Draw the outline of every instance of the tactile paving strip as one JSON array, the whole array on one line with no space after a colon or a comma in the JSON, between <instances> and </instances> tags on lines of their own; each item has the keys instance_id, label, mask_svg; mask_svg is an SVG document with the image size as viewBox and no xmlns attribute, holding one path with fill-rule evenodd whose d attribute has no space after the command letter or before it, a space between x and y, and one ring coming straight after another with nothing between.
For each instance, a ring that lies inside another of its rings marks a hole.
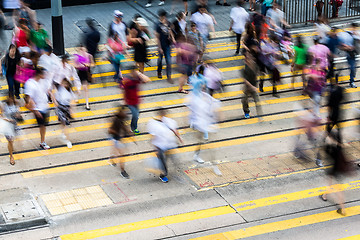
<instances>
[{"instance_id":1,"label":"tactile paving strip","mask_svg":"<svg viewBox=\"0 0 360 240\"><path fill-rule=\"evenodd\" d=\"M60 192L41 195L41 199L43 200L51 215L57 215L72 212L113 204L112 200L108 197L101 187L97 185L89 187L75 189L73 190Z\"/></svg>"},{"instance_id":2,"label":"tactile paving strip","mask_svg":"<svg viewBox=\"0 0 360 240\"><path fill-rule=\"evenodd\" d=\"M194 168L184 171L187 176L196 184L199 189L216 186L220 186L226 184L239 182L254 179L258 179L277 175L281 175L304 170L309 169L317 168L314 160L302 160L294 157L293 153L282 154L260 158L224 163L217 165L222 173L221 176L215 174L211 166L206 166L199 168ZM349 160L354 161L358 160L360 156L359 142L351 142L345 145L345 154L347 155ZM315 151L310 149L304 152L312 159L315 159ZM326 161L324 157L324 166L328 166L332 163Z\"/></svg>"}]
</instances>

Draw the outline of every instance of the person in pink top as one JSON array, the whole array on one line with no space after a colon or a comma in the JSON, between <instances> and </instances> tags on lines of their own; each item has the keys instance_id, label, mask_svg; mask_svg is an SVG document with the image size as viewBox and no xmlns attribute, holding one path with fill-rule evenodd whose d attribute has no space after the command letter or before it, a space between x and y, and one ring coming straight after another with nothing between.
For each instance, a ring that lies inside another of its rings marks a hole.
<instances>
[{"instance_id":1,"label":"person in pink top","mask_svg":"<svg viewBox=\"0 0 360 240\"><path fill-rule=\"evenodd\" d=\"M315 60L318 59L319 59L320 63L319 64L322 69L326 71L327 71L329 66L329 62L328 60L330 56L331 53L328 47L324 45L319 43L319 38L317 35L314 39L314 45L309 48L308 51L312 56L313 58L313 63L315 66Z\"/></svg>"}]
</instances>

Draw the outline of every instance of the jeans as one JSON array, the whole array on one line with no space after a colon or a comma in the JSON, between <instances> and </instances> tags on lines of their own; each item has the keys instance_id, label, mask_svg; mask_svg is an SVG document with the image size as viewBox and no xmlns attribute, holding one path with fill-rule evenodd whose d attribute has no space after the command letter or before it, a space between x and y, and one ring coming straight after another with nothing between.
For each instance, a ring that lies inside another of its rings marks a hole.
<instances>
[{"instance_id":1,"label":"jeans","mask_svg":"<svg viewBox=\"0 0 360 240\"><path fill-rule=\"evenodd\" d=\"M350 83L353 83L354 81L355 76L356 72L356 59L349 56L347 56L347 60L350 68Z\"/></svg>"},{"instance_id":2,"label":"jeans","mask_svg":"<svg viewBox=\"0 0 360 240\"><path fill-rule=\"evenodd\" d=\"M246 86L245 85L244 92L244 97L243 95L242 101L243 109L244 113L249 114L250 112L248 101L249 97L252 97L254 100L256 108L257 114L259 116L263 115L262 114L262 109L259 103L259 96L257 92L251 89L250 89Z\"/></svg>"},{"instance_id":3,"label":"jeans","mask_svg":"<svg viewBox=\"0 0 360 240\"><path fill-rule=\"evenodd\" d=\"M6 77L8 85L9 93L14 94L12 95L19 96L20 94L20 83L14 79L14 76L11 76L7 75Z\"/></svg>"},{"instance_id":4,"label":"jeans","mask_svg":"<svg viewBox=\"0 0 360 240\"><path fill-rule=\"evenodd\" d=\"M269 7L264 4L262 4L261 11L262 15L266 16L267 11L272 7Z\"/></svg>"},{"instance_id":5,"label":"jeans","mask_svg":"<svg viewBox=\"0 0 360 240\"><path fill-rule=\"evenodd\" d=\"M168 172L167 169L166 158L165 151L160 149L161 148L157 148L157 155L158 159L162 162L163 168L162 170L164 170L163 174L160 175L160 177L164 177L167 176Z\"/></svg>"},{"instance_id":6,"label":"jeans","mask_svg":"<svg viewBox=\"0 0 360 240\"><path fill-rule=\"evenodd\" d=\"M159 53L158 63L157 61L158 66L157 71L158 75L161 75L162 69L162 60L165 55L166 65L166 74L168 79L172 78L171 77L171 47L169 46L161 46L163 51L163 54L161 54Z\"/></svg>"},{"instance_id":7,"label":"jeans","mask_svg":"<svg viewBox=\"0 0 360 240\"><path fill-rule=\"evenodd\" d=\"M122 76L120 70L120 63L113 60L110 60L114 68L115 72L114 80L116 81L120 81L122 77L119 76Z\"/></svg>"},{"instance_id":8,"label":"jeans","mask_svg":"<svg viewBox=\"0 0 360 240\"><path fill-rule=\"evenodd\" d=\"M138 105L128 105L128 107L130 110L132 114L131 125L131 130L133 131L137 129L137 125L139 116L139 110Z\"/></svg>"},{"instance_id":9,"label":"jeans","mask_svg":"<svg viewBox=\"0 0 360 240\"><path fill-rule=\"evenodd\" d=\"M314 113L318 116L320 117L320 110L321 96L320 92L314 91L311 94L311 99L313 100L314 104Z\"/></svg>"}]
</instances>

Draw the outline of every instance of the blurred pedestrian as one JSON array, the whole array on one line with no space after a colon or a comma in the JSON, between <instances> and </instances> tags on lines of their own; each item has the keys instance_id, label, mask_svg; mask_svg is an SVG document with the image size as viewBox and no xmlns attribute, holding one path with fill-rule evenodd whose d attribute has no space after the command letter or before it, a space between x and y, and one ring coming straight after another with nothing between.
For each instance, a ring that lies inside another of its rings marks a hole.
<instances>
[{"instance_id":1,"label":"blurred pedestrian","mask_svg":"<svg viewBox=\"0 0 360 240\"><path fill-rule=\"evenodd\" d=\"M8 85L9 93L13 95L18 99L20 99L20 82L16 81L14 77L16 73L16 69L18 64L19 64L21 56L16 47L13 43L9 47L8 53L2 58L1 63L2 70L1 73L5 75Z\"/></svg>"},{"instance_id":2,"label":"blurred pedestrian","mask_svg":"<svg viewBox=\"0 0 360 240\"><path fill-rule=\"evenodd\" d=\"M148 32L147 27L149 26L146 20L142 18L138 18L136 22L131 25L130 26L130 32L128 42L133 46L134 50L134 59L141 73L144 73L144 67L145 63L149 61L147 55L148 54L147 50L147 46L146 42L150 39L148 35Z\"/></svg>"},{"instance_id":3,"label":"blurred pedestrian","mask_svg":"<svg viewBox=\"0 0 360 240\"><path fill-rule=\"evenodd\" d=\"M82 45L80 45L76 54L74 54L74 65L77 70L79 78L80 78L82 85L82 90L84 91L85 99L86 104L85 107L86 110L90 110L89 101L89 84L93 82L91 73L90 68L95 66L94 60L92 56L87 52L86 48Z\"/></svg>"},{"instance_id":4,"label":"blurred pedestrian","mask_svg":"<svg viewBox=\"0 0 360 240\"><path fill-rule=\"evenodd\" d=\"M196 52L198 56L197 62L199 63L202 62L203 53L205 49L204 48L202 39L199 32L196 27L196 23L192 22L190 24L190 29L187 34L187 38L190 42L196 46Z\"/></svg>"},{"instance_id":5,"label":"blurred pedestrian","mask_svg":"<svg viewBox=\"0 0 360 240\"><path fill-rule=\"evenodd\" d=\"M30 30L30 40L33 46L32 47L35 51L40 52L45 49L45 48L51 44L50 41L47 31L44 29L42 24L38 22L37 24L36 22L35 28Z\"/></svg>"},{"instance_id":6,"label":"blurred pedestrian","mask_svg":"<svg viewBox=\"0 0 360 240\"><path fill-rule=\"evenodd\" d=\"M308 53L312 55L313 59L312 65L313 63L314 65L316 60L320 60L320 66L323 70L327 72L328 71L329 63L328 58L329 60L330 55L330 51L328 47L324 45L319 42L320 40L318 36L315 36L313 40L314 41L314 45L308 48Z\"/></svg>"},{"instance_id":7,"label":"blurred pedestrian","mask_svg":"<svg viewBox=\"0 0 360 240\"><path fill-rule=\"evenodd\" d=\"M78 96L80 96L81 92L81 82L76 70L74 66L72 66L69 62L69 55L65 54L66 55L61 56L61 65L58 71L55 75L53 83L56 89L62 83L63 79L66 79L72 82L72 86L76 87L76 91Z\"/></svg>"},{"instance_id":8,"label":"blurred pedestrian","mask_svg":"<svg viewBox=\"0 0 360 240\"><path fill-rule=\"evenodd\" d=\"M177 56L178 61L179 71L182 75L179 79L179 84L178 93L182 93L186 94L189 92L183 89L183 88L186 83L188 79L192 74L197 59L198 59L196 51L196 46L188 41L183 37L181 38L183 39L179 39L176 50Z\"/></svg>"},{"instance_id":9,"label":"blurred pedestrian","mask_svg":"<svg viewBox=\"0 0 360 240\"><path fill-rule=\"evenodd\" d=\"M138 95L139 89L139 84L145 83L150 81L150 78L138 71L135 65L134 65L129 68L130 72L123 80L124 95L124 99L125 103L130 110L132 115L131 124L130 124L132 132L137 135L141 133L138 129L139 108L140 100L139 93Z\"/></svg>"},{"instance_id":10,"label":"blurred pedestrian","mask_svg":"<svg viewBox=\"0 0 360 240\"><path fill-rule=\"evenodd\" d=\"M127 179L129 179L129 175L125 170L125 162L122 156L124 153L125 149L125 145L121 140L124 136L128 136L131 134L126 123L126 119L127 117L123 107L121 106L116 113L108 130L109 138L112 143L113 143L112 148L112 153L110 157L110 164L114 166L116 166L116 164L113 159L117 157L121 158L120 159L119 163L120 163L121 176Z\"/></svg>"},{"instance_id":11,"label":"blurred pedestrian","mask_svg":"<svg viewBox=\"0 0 360 240\"><path fill-rule=\"evenodd\" d=\"M176 18L174 22L173 21L173 25L174 37L176 42L180 39L182 39L186 38L187 31L187 27L186 16L184 12L178 12L176 16Z\"/></svg>"},{"instance_id":12,"label":"blurred pedestrian","mask_svg":"<svg viewBox=\"0 0 360 240\"><path fill-rule=\"evenodd\" d=\"M203 42L203 48L205 51L207 43L209 40L209 36L210 38L209 32L215 32L214 23L214 22L213 18L209 15L207 10L205 6L201 6L197 9L199 10L193 14L192 15L190 20L195 23Z\"/></svg>"},{"instance_id":13,"label":"blurred pedestrian","mask_svg":"<svg viewBox=\"0 0 360 240\"><path fill-rule=\"evenodd\" d=\"M204 92L207 83L198 81L194 83L199 86L195 88L202 89L199 91L194 91L190 93L186 100L186 104L190 111L189 119L190 123L190 127L195 130L196 138L196 148L193 160L199 163L204 163L204 160L200 159L200 154L203 144L209 141L209 132L215 132L215 125L218 120L218 112L220 108L220 101L212 97L208 94ZM213 163L213 167L214 173L218 175L222 175L222 174L218 167ZM214 155L211 156L214 157Z\"/></svg>"},{"instance_id":14,"label":"blurred pedestrian","mask_svg":"<svg viewBox=\"0 0 360 240\"><path fill-rule=\"evenodd\" d=\"M70 126L70 122L73 118L73 108L74 102L76 98L72 90L72 86L70 81L69 80L64 78L61 83L58 87L56 92L55 95L55 102L56 112L57 116L62 128L62 133L61 137L63 141L67 146L69 149L72 148L72 144L70 140L69 135L68 126Z\"/></svg>"},{"instance_id":15,"label":"blurred pedestrian","mask_svg":"<svg viewBox=\"0 0 360 240\"><path fill-rule=\"evenodd\" d=\"M48 95L53 96L51 91L49 91L47 83L44 83L44 69L42 68L36 68L36 72L34 78L29 79L25 84L24 89L25 98L26 106L30 111L34 113L36 119L39 126L40 134L40 147L45 150L50 149L50 147L46 144L45 140L46 130L46 126L48 122L49 114Z\"/></svg>"},{"instance_id":16,"label":"blurred pedestrian","mask_svg":"<svg viewBox=\"0 0 360 240\"><path fill-rule=\"evenodd\" d=\"M235 54L239 54L240 48L240 43L242 34L245 30L245 26L248 21L249 21L250 17L250 16L243 7L244 3L244 1L242 0L238 0L237 2L237 6L231 9L230 16L231 20L230 24L229 31L234 31L236 35L237 46Z\"/></svg>"},{"instance_id":17,"label":"blurred pedestrian","mask_svg":"<svg viewBox=\"0 0 360 240\"><path fill-rule=\"evenodd\" d=\"M329 182L329 186L324 194L320 195L320 198L324 201L328 201L328 195L334 193L335 197L335 201L339 206L336 212L342 215L346 217L346 212L344 202L345 204L345 197L343 191L339 189L337 189L336 185L332 185L335 183L340 182L348 175L352 173L354 164L348 160L344 152L344 148L340 141L335 136L331 136L332 143L326 145L325 150L334 164L333 164L332 168L328 170Z\"/></svg>"},{"instance_id":18,"label":"blurred pedestrian","mask_svg":"<svg viewBox=\"0 0 360 240\"><path fill-rule=\"evenodd\" d=\"M204 77L207 81L206 82L208 92L210 96L213 96L214 92L220 92L224 87L222 83L223 77L223 76L220 70L216 67L215 63L211 62L212 61L207 61L205 65L204 63L204 68L203 73ZM200 69L199 73L201 71Z\"/></svg>"},{"instance_id":19,"label":"blurred pedestrian","mask_svg":"<svg viewBox=\"0 0 360 240\"><path fill-rule=\"evenodd\" d=\"M268 10L272 8L273 0L263 0L262 2L262 6L261 11L262 15L266 16L268 11Z\"/></svg>"},{"instance_id":20,"label":"blurred pedestrian","mask_svg":"<svg viewBox=\"0 0 360 240\"><path fill-rule=\"evenodd\" d=\"M121 84L123 76L122 77L121 67L121 63L125 58L125 54L127 55L126 45L120 38L117 32L114 33L114 34L109 37L107 42L108 58L111 64L113 65L115 72L114 78L115 82L119 83Z\"/></svg>"},{"instance_id":21,"label":"blurred pedestrian","mask_svg":"<svg viewBox=\"0 0 360 240\"><path fill-rule=\"evenodd\" d=\"M244 86L243 91L244 95L242 99L243 110L245 115L245 118L250 118L250 111L248 103L248 97L252 97L255 103L257 114L260 119L262 115L262 110L260 105L259 102L258 87L257 80L258 71L254 56L251 53L247 52L245 54L245 66L242 72L242 73L244 80Z\"/></svg>"},{"instance_id":22,"label":"blurred pedestrian","mask_svg":"<svg viewBox=\"0 0 360 240\"><path fill-rule=\"evenodd\" d=\"M121 40L126 46L126 48L128 47L127 44L127 38L128 34L129 34L127 25L123 21L123 14L121 11L117 10L115 10L114 13L114 19L111 23L109 29L109 37L113 37L116 32L118 36Z\"/></svg>"},{"instance_id":23,"label":"blurred pedestrian","mask_svg":"<svg viewBox=\"0 0 360 240\"><path fill-rule=\"evenodd\" d=\"M0 107L1 115L1 119L5 121L5 125L3 121L2 127L4 132L4 133L6 140L7 138L8 144L8 149L10 157L10 164L14 166L15 162L13 155L14 145L15 136L19 135L20 128L16 124L19 123L23 122L23 118L22 118L19 106L19 104L15 99L13 94L9 92L7 99L6 99Z\"/></svg>"},{"instance_id":24,"label":"blurred pedestrian","mask_svg":"<svg viewBox=\"0 0 360 240\"><path fill-rule=\"evenodd\" d=\"M167 113L165 109L160 108L158 111L158 117L154 118L148 122L148 131L152 136L152 143L155 148L158 160L162 161L161 162L161 168L163 172L159 176L162 182L166 183L168 181L167 156L167 151L178 147L177 139L182 145L183 141L177 129L178 127L176 121L167 117L166 118Z\"/></svg>"},{"instance_id":25,"label":"blurred pedestrian","mask_svg":"<svg viewBox=\"0 0 360 240\"><path fill-rule=\"evenodd\" d=\"M329 48L330 52L329 63L329 68L327 76L327 79L329 79L332 86L334 83L335 74L334 70L335 66L334 60L337 55L338 55L338 50L340 46L341 48L341 43L339 38L337 34L338 29L336 27L332 27L328 37L325 45Z\"/></svg>"},{"instance_id":26,"label":"blurred pedestrian","mask_svg":"<svg viewBox=\"0 0 360 240\"><path fill-rule=\"evenodd\" d=\"M344 88L339 85L337 81L336 81L328 96L327 103L328 111L328 115L326 127L326 133L325 138L331 134L332 130L336 125L337 129L337 133L336 138L339 143L342 143L342 140L340 122L342 117L343 111L340 106L343 101L344 101L345 95Z\"/></svg>"},{"instance_id":27,"label":"blurred pedestrian","mask_svg":"<svg viewBox=\"0 0 360 240\"><path fill-rule=\"evenodd\" d=\"M19 25L15 32L15 36L14 37L15 43L20 53L22 54L24 50L29 47L29 42L30 30L27 25L27 21L24 19L20 19L19 21Z\"/></svg>"},{"instance_id":28,"label":"blurred pedestrian","mask_svg":"<svg viewBox=\"0 0 360 240\"><path fill-rule=\"evenodd\" d=\"M286 21L284 17L284 13L281 9L281 5L277 2L273 2L272 8L270 8L267 12L265 16L268 17L269 21L269 25L273 28L276 33L282 33L283 25L287 27L291 27L290 26Z\"/></svg>"},{"instance_id":29,"label":"blurred pedestrian","mask_svg":"<svg viewBox=\"0 0 360 240\"><path fill-rule=\"evenodd\" d=\"M2 0L3 8L12 12L13 25L15 26L16 25L16 21L15 14L16 10L20 8L20 1L18 0ZM11 30L15 27L11 26L10 27L9 21L6 17L5 19L5 24L4 29L7 30Z\"/></svg>"},{"instance_id":30,"label":"blurred pedestrian","mask_svg":"<svg viewBox=\"0 0 360 240\"><path fill-rule=\"evenodd\" d=\"M331 29L329 25L329 23L326 17L322 16L321 18L320 16L315 24L316 28L316 31L318 35L319 39L319 43L324 44L326 44L328 36L328 32L329 33Z\"/></svg>"},{"instance_id":31,"label":"blurred pedestrian","mask_svg":"<svg viewBox=\"0 0 360 240\"><path fill-rule=\"evenodd\" d=\"M158 12L159 20L155 27L155 34L156 36L159 55L157 63L157 74L159 79L162 79L162 61L163 57L165 57L166 63L166 70L167 80L169 83L173 83L173 81L171 75L171 45L176 43L171 29L171 25L168 20L167 17L167 12L163 9Z\"/></svg>"},{"instance_id":32,"label":"blurred pedestrian","mask_svg":"<svg viewBox=\"0 0 360 240\"><path fill-rule=\"evenodd\" d=\"M350 82L349 86L352 88L356 88L357 87L354 82L356 74L356 56L358 53L357 46L358 42L360 39L360 35L358 31L358 24L356 23L352 23L349 31L339 33L338 35L341 41L341 49L345 51L347 60L350 70Z\"/></svg>"},{"instance_id":33,"label":"blurred pedestrian","mask_svg":"<svg viewBox=\"0 0 360 240\"><path fill-rule=\"evenodd\" d=\"M304 73L304 68L307 62L307 59L308 45L305 44L301 36L298 36L294 47L295 54L294 55L294 59L292 65L291 64L292 77L291 86L294 90L295 76L296 71L300 71L301 76L303 84L303 90L306 86L306 79Z\"/></svg>"},{"instance_id":34,"label":"blurred pedestrian","mask_svg":"<svg viewBox=\"0 0 360 240\"><path fill-rule=\"evenodd\" d=\"M85 34L84 35L84 45L86 48L89 54L91 54L95 62L96 60L96 55L98 51L98 45L101 39L101 35L94 23L95 20L91 18L87 18L86 21L87 26L88 26Z\"/></svg>"}]
</instances>

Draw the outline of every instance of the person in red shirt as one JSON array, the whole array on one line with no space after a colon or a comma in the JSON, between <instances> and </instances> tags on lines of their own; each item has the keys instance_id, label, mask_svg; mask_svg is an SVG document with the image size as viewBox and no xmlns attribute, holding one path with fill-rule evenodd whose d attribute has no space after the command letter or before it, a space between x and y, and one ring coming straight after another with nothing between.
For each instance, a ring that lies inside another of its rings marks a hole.
<instances>
[{"instance_id":1,"label":"person in red shirt","mask_svg":"<svg viewBox=\"0 0 360 240\"><path fill-rule=\"evenodd\" d=\"M29 29L27 26L27 20L24 19L20 19L19 22L19 27L17 32L16 35L15 40L16 38L16 44L17 48L26 47L28 47L29 46L28 41Z\"/></svg>"},{"instance_id":2,"label":"person in red shirt","mask_svg":"<svg viewBox=\"0 0 360 240\"><path fill-rule=\"evenodd\" d=\"M128 107L130 110L132 114L131 125L131 131L136 135L140 134L139 130L137 129L137 125L139 114L139 107L140 99L138 93L139 90L138 85L142 83L150 82L150 78L145 75L137 70L136 66L135 65L130 67L130 74L126 77L123 78L124 99L125 103Z\"/></svg>"}]
</instances>

